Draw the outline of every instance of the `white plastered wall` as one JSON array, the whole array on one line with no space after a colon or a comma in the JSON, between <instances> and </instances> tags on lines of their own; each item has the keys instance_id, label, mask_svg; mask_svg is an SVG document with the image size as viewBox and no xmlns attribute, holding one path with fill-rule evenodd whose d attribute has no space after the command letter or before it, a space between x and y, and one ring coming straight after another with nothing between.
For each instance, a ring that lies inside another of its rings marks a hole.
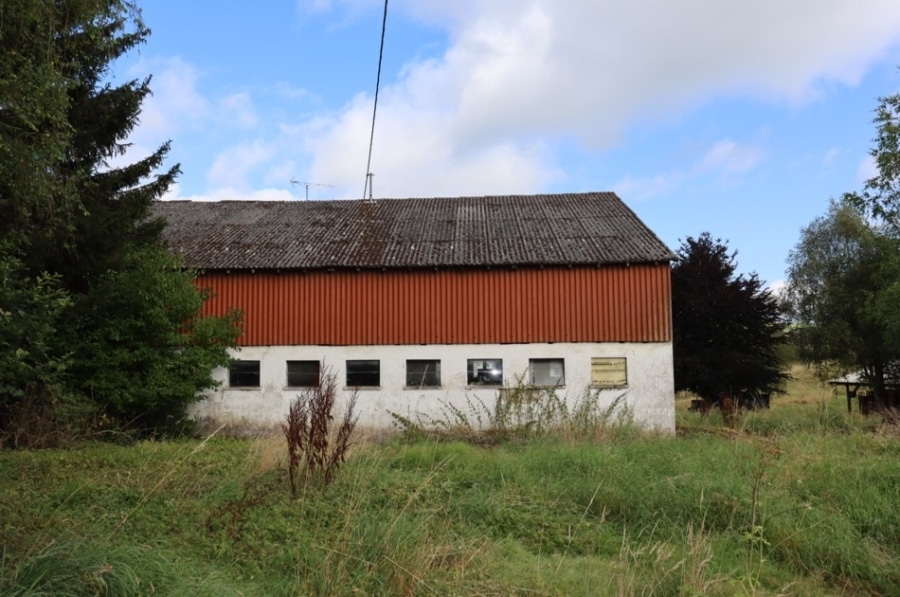
<instances>
[{"instance_id":1,"label":"white plastered wall","mask_svg":"<svg viewBox=\"0 0 900 597\"><path fill-rule=\"evenodd\" d=\"M227 388L227 370L217 369L213 377L223 382L222 386L206 393L205 399L192 406L192 415L199 421L242 428L272 427L281 424L291 402L303 389L286 387L286 360L320 360L335 373L340 394L337 403L341 409L354 391L345 387L347 360L380 360L381 386L377 389L360 389L356 406L360 424L369 427L391 427L393 413L414 419L418 416L445 418L445 405L451 403L464 408L469 402L493 405L497 395L497 387L467 386L466 368L468 359L503 359L504 385L514 386L521 380L528 381L529 359L565 359L565 386L555 391L571 402L589 395L605 409L619 399L619 405L625 405L638 426L674 434L674 393L672 343L554 343L548 344L412 345L386 346L266 346L244 347L233 355L240 360L260 360L260 388ZM626 357L628 387L602 390L591 389L591 357ZM433 359L441 361L441 388L406 388L406 359Z\"/></svg>"}]
</instances>

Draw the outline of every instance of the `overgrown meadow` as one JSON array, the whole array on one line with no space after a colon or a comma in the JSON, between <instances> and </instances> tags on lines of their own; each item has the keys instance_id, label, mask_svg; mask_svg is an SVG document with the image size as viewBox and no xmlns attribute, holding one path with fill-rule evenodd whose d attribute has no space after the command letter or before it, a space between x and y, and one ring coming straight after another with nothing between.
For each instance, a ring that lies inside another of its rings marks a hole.
<instances>
[{"instance_id":1,"label":"overgrown meadow","mask_svg":"<svg viewBox=\"0 0 900 597\"><path fill-rule=\"evenodd\" d=\"M337 594L530 595L891 595L900 592L900 430L878 418L847 414L845 398L817 385L803 368L795 368L788 395L773 400L772 410L743 413L734 428L726 428L715 411L706 418L687 410L689 397L678 398L678 437L644 435L620 420L602 416L542 432L479 438L450 424L444 437L411 432L385 437L359 430L348 458L327 486L311 476L293 496L287 473L287 450L283 436L245 440L219 437L122 445L90 443L72 450L0 452L0 595L333 595Z\"/></svg>"}]
</instances>

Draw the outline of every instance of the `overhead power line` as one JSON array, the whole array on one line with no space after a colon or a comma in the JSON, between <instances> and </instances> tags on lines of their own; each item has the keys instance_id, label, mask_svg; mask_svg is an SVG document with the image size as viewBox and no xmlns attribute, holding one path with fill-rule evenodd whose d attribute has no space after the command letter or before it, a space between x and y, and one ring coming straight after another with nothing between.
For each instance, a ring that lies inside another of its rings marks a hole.
<instances>
[{"instance_id":1,"label":"overhead power line","mask_svg":"<svg viewBox=\"0 0 900 597\"><path fill-rule=\"evenodd\" d=\"M388 11L388 0L385 0L378 63L375 93L373 107L373 112L367 163L364 190L362 198L366 199L366 192L368 191L370 200L372 197L372 182L371 163L374 140L374 136L380 80L385 37L386 26Z\"/></svg>"}]
</instances>

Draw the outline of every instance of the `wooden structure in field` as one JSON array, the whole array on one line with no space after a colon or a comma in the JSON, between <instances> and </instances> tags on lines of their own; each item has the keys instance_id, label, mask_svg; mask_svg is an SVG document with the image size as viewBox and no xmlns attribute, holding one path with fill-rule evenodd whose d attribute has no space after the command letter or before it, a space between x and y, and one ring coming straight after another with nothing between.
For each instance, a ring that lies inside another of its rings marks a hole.
<instances>
[{"instance_id":1,"label":"wooden structure in field","mask_svg":"<svg viewBox=\"0 0 900 597\"><path fill-rule=\"evenodd\" d=\"M878 411L880 407L875 400L875 395L871 391L872 385L866 378L864 372L858 371L828 381L828 385L844 387L846 395L848 413L852 413L852 400L857 399L860 413L866 415ZM887 408L900 409L900 380L894 379L885 379L885 397L883 406Z\"/></svg>"}]
</instances>

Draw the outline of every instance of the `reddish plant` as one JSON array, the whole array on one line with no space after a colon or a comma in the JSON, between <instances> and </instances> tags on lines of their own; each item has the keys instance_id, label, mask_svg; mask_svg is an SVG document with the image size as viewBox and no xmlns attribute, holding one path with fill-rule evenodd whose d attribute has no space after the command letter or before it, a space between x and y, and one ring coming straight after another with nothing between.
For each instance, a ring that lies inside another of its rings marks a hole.
<instances>
[{"instance_id":1,"label":"reddish plant","mask_svg":"<svg viewBox=\"0 0 900 597\"><path fill-rule=\"evenodd\" d=\"M336 433L332 428L337 387L336 375L331 368L323 367L318 386L307 390L298 396L291 404L282 429L287 442L289 476L292 493L296 496L298 484L313 476L319 476L325 485L329 484L337 470L345 460L351 444L351 437L357 422L354 411L358 394L354 391L348 403Z\"/></svg>"}]
</instances>

